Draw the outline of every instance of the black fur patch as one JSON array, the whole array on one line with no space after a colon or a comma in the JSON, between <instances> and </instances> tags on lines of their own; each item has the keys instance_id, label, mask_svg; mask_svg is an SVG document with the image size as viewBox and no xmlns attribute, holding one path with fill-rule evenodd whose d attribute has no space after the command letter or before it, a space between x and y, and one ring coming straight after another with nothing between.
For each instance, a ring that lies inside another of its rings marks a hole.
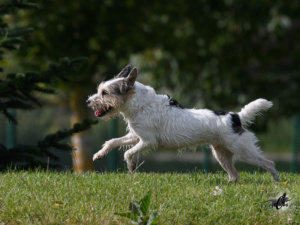
<instances>
[{"instance_id":1,"label":"black fur patch","mask_svg":"<svg viewBox=\"0 0 300 225\"><path fill-rule=\"evenodd\" d=\"M240 135L244 132L244 128L243 130L242 125L238 114L234 113L229 114L231 115L232 127L234 132Z\"/></svg>"},{"instance_id":2,"label":"black fur patch","mask_svg":"<svg viewBox=\"0 0 300 225\"><path fill-rule=\"evenodd\" d=\"M214 110L212 111L215 115L220 116L222 116L228 114L228 112L221 110Z\"/></svg>"},{"instance_id":3,"label":"black fur patch","mask_svg":"<svg viewBox=\"0 0 300 225\"><path fill-rule=\"evenodd\" d=\"M167 95L169 99L169 104L170 106L174 106L179 108L184 109L177 101L168 95Z\"/></svg>"}]
</instances>

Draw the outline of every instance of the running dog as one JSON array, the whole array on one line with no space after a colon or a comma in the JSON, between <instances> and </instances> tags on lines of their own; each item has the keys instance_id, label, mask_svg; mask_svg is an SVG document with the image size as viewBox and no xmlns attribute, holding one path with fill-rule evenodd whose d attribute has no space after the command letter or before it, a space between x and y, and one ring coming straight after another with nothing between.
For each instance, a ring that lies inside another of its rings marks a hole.
<instances>
[{"instance_id":1,"label":"running dog","mask_svg":"<svg viewBox=\"0 0 300 225\"><path fill-rule=\"evenodd\" d=\"M228 173L230 181L238 179L239 175L234 166L234 161L237 159L255 166L261 167L271 173L276 182L280 180L273 162L264 158L258 145L256 136L246 128L253 122L255 117L272 106L272 102L262 99L258 99L248 104L239 112L234 112L216 111L205 109L188 109L184 108L175 100L169 96L156 94L154 89L136 81L138 73L137 68L132 69L129 64L113 79L101 83L97 89L97 93L88 98L87 103L94 111L95 116L103 120L107 120L121 114L128 125L128 134L123 137L113 139L105 142L101 150L94 154L93 159L94 161L105 157L111 149L120 146L132 146L125 152L124 156L129 172L133 173L136 169L134 157L137 153L151 149L179 149L191 147L201 144L209 143L213 154L224 170Z\"/></svg>"}]
</instances>

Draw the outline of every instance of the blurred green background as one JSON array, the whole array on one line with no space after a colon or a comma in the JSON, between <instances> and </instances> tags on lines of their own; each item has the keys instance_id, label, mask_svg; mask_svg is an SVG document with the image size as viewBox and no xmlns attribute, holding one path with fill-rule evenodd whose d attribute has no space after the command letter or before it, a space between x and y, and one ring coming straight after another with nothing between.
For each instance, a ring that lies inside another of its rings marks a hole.
<instances>
[{"instance_id":1,"label":"blurred green background","mask_svg":"<svg viewBox=\"0 0 300 225\"><path fill-rule=\"evenodd\" d=\"M182 0L166 1L125 0L121 1L104 0L76 1L67 0L63 1L44 0L35 2L39 4L39 10L20 11L14 16L6 19L16 21L14 26L29 26L34 28L34 32L28 35L24 45L4 62L10 70L28 71L45 69L51 60L67 56L71 57L81 55L89 57L87 69L71 76L72 82L68 84L54 83L59 89L56 97L39 96L50 106L30 112L17 112L17 141L25 144L35 142L47 134L70 126L71 118L93 116L93 112L86 107L87 96L95 92L97 84L116 75L125 65L130 64L139 68L139 81L155 88L158 93L171 95L185 107L220 109L231 111L239 111L242 106L255 99L261 97L273 101L274 105L269 111L256 120L255 125L249 128L257 133L263 152L277 163L280 170L290 171L293 145L299 142L299 136L293 138L295 123L293 119L300 111L299 97L300 73L299 63L300 59L300 4L296 1L271 0L237 1L232 0L216 1L186 1ZM140 156L140 162L146 160L139 170L146 171L189 171L203 168L204 152L201 147L195 152L174 153L166 152L152 152L144 156ZM91 153L97 152L109 137L110 122L101 122L85 135L91 138L90 143ZM72 168L72 160L70 154L57 152L61 157L61 169ZM0 142L4 144L6 136L6 121L0 117ZM125 135L126 129L125 123L118 119L117 136ZM118 151L117 167L124 171L123 151ZM96 170L102 171L107 169L107 159L95 163ZM210 169L219 170L210 155ZM238 167L237 168L253 170L253 167Z\"/></svg>"}]
</instances>

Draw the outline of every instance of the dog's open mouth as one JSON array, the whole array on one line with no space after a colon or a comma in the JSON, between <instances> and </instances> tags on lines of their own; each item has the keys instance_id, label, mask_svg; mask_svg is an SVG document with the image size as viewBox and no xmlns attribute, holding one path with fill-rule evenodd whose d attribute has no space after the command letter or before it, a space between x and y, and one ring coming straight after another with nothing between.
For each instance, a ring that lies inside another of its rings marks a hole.
<instances>
[{"instance_id":1,"label":"dog's open mouth","mask_svg":"<svg viewBox=\"0 0 300 225\"><path fill-rule=\"evenodd\" d=\"M97 117L101 117L107 114L112 108L110 107L107 109L104 108L95 110L94 115Z\"/></svg>"}]
</instances>

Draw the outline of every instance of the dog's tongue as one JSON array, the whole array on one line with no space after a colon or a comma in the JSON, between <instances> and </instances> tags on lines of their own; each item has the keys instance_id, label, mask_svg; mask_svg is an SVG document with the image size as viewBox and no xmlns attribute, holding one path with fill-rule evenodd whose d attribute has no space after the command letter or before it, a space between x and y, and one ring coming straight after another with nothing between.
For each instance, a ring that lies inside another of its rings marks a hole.
<instances>
[{"instance_id":1,"label":"dog's tongue","mask_svg":"<svg viewBox=\"0 0 300 225\"><path fill-rule=\"evenodd\" d=\"M102 116L101 115L103 112L102 108L101 110L96 110L94 114L96 117Z\"/></svg>"}]
</instances>

